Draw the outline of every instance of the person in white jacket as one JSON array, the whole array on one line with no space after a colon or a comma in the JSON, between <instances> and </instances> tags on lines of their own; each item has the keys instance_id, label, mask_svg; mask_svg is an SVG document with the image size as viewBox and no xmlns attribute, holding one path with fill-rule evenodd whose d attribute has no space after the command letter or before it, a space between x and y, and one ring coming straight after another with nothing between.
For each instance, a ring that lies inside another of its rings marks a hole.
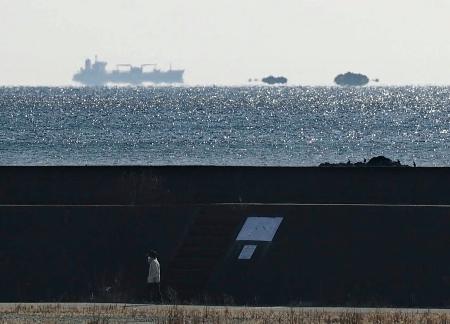
<instances>
[{"instance_id":1,"label":"person in white jacket","mask_svg":"<svg viewBox=\"0 0 450 324\"><path fill-rule=\"evenodd\" d=\"M160 265L158 260L156 251L152 250L147 254L147 260L149 265L149 269L147 278L148 296L151 302L155 302L162 303L162 297L160 289Z\"/></svg>"}]
</instances>

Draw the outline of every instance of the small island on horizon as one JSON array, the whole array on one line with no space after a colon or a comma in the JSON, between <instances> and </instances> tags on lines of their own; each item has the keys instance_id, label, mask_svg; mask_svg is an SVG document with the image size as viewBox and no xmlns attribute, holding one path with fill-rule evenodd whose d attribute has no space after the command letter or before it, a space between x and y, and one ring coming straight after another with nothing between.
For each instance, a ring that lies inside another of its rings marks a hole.
<instances>
[{"instance_id":1,"label":"small island on horizon","mask_svg":"<svg viewBox=\"0 0 450 324\"><path fill-rule=\"evenodd\" d=\"M348 72L344 74L340 74L335 77L334 81L337 85L344 86L363 86L369 83L369 79L366 75L358 73Z\"/></svg>"},{"instance_id":2,"label":"small island on horizon","mask_svg":"<svg viewBox=\"0 0 450 324\"><path fill-rule=\"evenodd\" d=\"M286 84L288 79L282 76L275 77L275 76L270 75L270 76L262 78L261 81L267 84L273 85L274 84Z\"/></svg>"}]
</instances>

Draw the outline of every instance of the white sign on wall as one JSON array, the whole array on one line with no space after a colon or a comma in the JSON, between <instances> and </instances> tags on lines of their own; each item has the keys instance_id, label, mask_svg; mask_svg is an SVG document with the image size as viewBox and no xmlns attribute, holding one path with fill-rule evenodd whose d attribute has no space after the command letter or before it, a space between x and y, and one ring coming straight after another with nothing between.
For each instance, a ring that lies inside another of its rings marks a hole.
<instances>
[{"instance_id":1,"label":"white sign on wall","mask_svg":"<svg viewBox=\"0 0 450 324\"><path fill-rule=\"evenodd\" d=\"M282 217L248 217L245 222L243 226L236 239L238 241L264 241L271 242L276 232L283 219Z\"/></svg>"},{"instance_id":2,"label":"white sign on wall","mask_svg":"<svg viewBox=\"0 0 450 324\"><path fill-rule=\"evenodd\" d=\"M251 259L252 256L257 246L255 245L244 245L238 258L239 259Z\"/></svg>"}]
</instances>

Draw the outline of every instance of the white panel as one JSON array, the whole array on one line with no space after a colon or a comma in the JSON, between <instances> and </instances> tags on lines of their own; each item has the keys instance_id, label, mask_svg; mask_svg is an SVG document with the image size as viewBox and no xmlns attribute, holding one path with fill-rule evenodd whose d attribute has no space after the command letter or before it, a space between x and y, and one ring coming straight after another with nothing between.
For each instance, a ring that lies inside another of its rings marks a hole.
<instances>
[{"instance_id":1,"label":"white panel","mask_svg":"<svg viewBox=\"0 0 450 324\"><path fill-rule=\"evenodd\" d=\"M251 259L252 256L257 246L255 245L245 245L242 249L240 254L238 258L239 259Z\"/></svg>"},{"instance_id":2,"label":"white panel","mask_svg":"<svg viewBox=\"0 0 450 324\"><path fill-rule=\"evenodd\" d=\"M248 217L236 239L238 241L246 241L244 240L253 241L272 241L275 234L280 224L283 219L282 217Z\"/></svg>"}]
</instances>

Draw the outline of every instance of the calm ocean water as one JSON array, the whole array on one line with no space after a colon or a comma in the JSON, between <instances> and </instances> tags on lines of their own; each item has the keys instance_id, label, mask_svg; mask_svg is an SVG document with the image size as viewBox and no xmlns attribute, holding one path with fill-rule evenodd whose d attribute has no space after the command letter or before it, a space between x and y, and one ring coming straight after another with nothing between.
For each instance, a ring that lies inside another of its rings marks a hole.
<instances>
[{"instance_id":1,"label":"calm ocean water","mask_svg":"<svg viewBox=\"0 0 450 324\"><path fill-rule=\"evenodd\" d=\"M312 166L325 161L336 162L357 161L377 155L383 155L410 165L414 159L419 166L450 166L450 87L375 87L359 88L315 87L254 87L232 88L217 87L109 88L38 88L0 88L0 165L261 165Z\"/></svg>"}]
</instances>

